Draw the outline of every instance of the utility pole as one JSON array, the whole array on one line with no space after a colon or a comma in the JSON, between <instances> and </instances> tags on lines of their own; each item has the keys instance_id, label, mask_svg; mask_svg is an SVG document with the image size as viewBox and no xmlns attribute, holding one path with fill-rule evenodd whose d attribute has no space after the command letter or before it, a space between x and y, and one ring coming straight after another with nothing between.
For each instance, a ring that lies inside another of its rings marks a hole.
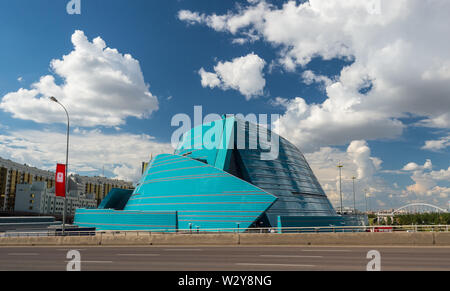
<instances>
[{"instance_id":1,"label":"utility pole","mask_svg":"<svg viewBox=\"0 0 450 291\"><path fill-rule=\"evenodd\" d=\"M364 190L365 201L366 215L368 213L368 209L367 196L367 191L369 190L365 189Z\"/></svg>"},{"instance_id":2,"label":"utility pole","mask_svg":"<svg viewBox=\"0 0 450 291\"><path fill-rule=\"evenodd\" d=\"M340 210L341 216L343 213L343 207L342 190L342 171L343 165L339 162L337 167L339 168L339 177L340 181L339 185L340 199Z\"/></svg>"},{"instance_id":3,"label":"utility pole","mask_svg":"<svg viewBox=\"0 0 450 291\"><path fill-rule=\"evenodd\" d=\"M356 201L355 186L355 181L356 177L354 176L352 177L353 183L353 196L354 200L353 198L354 202L354 214L356 214Z\"/></svg>"}]
</instances>

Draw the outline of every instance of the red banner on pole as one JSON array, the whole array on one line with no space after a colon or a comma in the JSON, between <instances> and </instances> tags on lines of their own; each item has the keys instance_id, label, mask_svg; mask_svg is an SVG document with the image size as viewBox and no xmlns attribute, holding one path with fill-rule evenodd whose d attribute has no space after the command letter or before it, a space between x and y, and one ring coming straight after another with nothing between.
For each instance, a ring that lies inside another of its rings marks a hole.
<instances>
[{"instance_id":1,"label":"red banner on pole","mask_svg":"<svg viewBox=\"0 0 450 291\"><path fill-rule=\"evenodd\" d=\"M63 164L57 164L56 174L55 179L55 195L58 197L65 197L66 195L66 175L65 170L66 172L66 166Z\"/></svg>"}]
</instances>

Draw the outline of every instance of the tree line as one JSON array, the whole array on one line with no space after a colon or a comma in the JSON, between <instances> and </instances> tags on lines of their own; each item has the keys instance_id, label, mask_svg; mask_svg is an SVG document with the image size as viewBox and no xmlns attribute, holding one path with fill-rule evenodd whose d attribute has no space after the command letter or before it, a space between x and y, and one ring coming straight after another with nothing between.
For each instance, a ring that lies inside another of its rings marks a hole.
<instances>
[{"instance_id":1,"label":"tree line","mask_svg":"<svg viewBox=\"0 0 450 291\"><path fill-rule=\"evenodd\" d=\"M421 213L419 214L408 214L398 215L394 217L394 224L396 223L400 225L412 225L410 224L419 225L450 225L450 213Z\"/></svg>"},{"instance_id":2,"label":"tree line","mask_svg":"<svg viewBox=\"0 0 450 291\"><path fill-rule=\"evenodd\" d=\"M377 221L376 215L369 215L369 220L371 224L380 225L450 225L450 213L421 213L417 214L405 214L395 215L392 220L390 216L385 219L381 219L381 221Z\"/></svg>"}]
</instances>

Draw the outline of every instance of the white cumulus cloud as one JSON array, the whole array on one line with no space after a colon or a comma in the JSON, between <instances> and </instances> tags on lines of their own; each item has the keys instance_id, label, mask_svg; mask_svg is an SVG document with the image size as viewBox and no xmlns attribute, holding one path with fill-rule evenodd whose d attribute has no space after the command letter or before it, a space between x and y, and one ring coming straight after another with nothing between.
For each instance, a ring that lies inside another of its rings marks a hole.
<instances>
[{"instance_id":1,"label":"white cumulus cloud","mask_svg":"<svg viewBox=\"0 0 450 291\"><path fill-rule=\"evenodd\" d=\"M423 166L419 166L414 163L410 163L405 166L403 170L406 171L412 171L412 175L411 178L414 182L414 184L408 186L406 190L420 197L428 196L436 198L447 198L450 191L450 187L445 186L450 184L450 168L437 171L432 170L432 162L428 159ZM446 183L444 184L439 185L439 183Z\"/></svg>"},{"instance_id":2,"label":"white cumulus cloud","mask_svg":"<svg viewBox=\"0 0 450 291\"><path fill-rule=\"evenodd\" d=\"M73 124L88 127L99 126L116 126L124 124L127 117L145 118L158 109L158 99L149 92L149 86L145 81L138 61L128 54L121 54L118 50L109 48L103 39L97 36L91 43L82 31L76 30L72 36L73 51L59 59L55 59L51 61L50 67L54 74L43 76L28 89L22 88L15 92L11 92L2 97L0 108L5 111L12 113L13 117L42 123L65 122L65 114L58 105L49 101L47 97L54 96L67 107ZM62 80L61 84L57 83L56 76Z\"/></svg>"},{"instance_id":3,"label":"white cumulus cloud","mask_svg":"<svg viewBox=\"0 0 450 291\"><path fill-rule=\"evenodd\" d=\"M292 98L278 124L279 132L304 149L315 150L322 146L349 144L353 140L368 140L399 137L405 127L401 118L419 117L423 120L414 125L441 128L450 128L450 82L450 43L445 36L450 34L450 2L445 0L424 1L420 0L381 0L374 10L373 1L349 0L326 0L288 1L278 5L262 1L252 1L222 15L198 14L198 18L190 22L205 25L217 31L228 33L236 40L255 34L262 40L272 45L278 52L278 63L288 71L303 71L303 79L308 83L318 82L324 85L327 98L322 104L310 104L307 96ZM342 59L352 62L336 76L321 76L304 68L316 57L323 60ZM241 40L236 43L246 43ZM291 98L295 96L282 96Z\"/></svg>"},{"instance_id":4,"label":"white cumulus cloud","mask_svg":"<svg viewBox=\"0 0 450 291\"><path fill-rule=\"evenodd\" d=\"M111 173L110 177L136 182L140 176L141 163L150 159L151 154L155 155L163 153L169 153L173 151L171 145L157 142L150 135L125 133L115 134L105 134L98 130L78 130L71 132L69 159L69 171L74 172L94 172L101 173L104 167L106 172ZM42 131L34 130L16 130L0 136L0 156L21 163L25 163L40 168L54 171L57 163L65 162L66 134L47 130Z\"/></svg>"},{"instance_id":5,"label":"white cumulus cloud","mask_svg":"<svg viewBox=\"0 0 450 291\"><path fill-rule=\"evenodd\" d=\"M386 202L388 193L390 194L390 187L378 174L382 162L379 158L371 156L371 150L366 141L360 140L351 142L346 151L342 151L336 148L328 147L323 147L316 151L305 155L311 167L318 178L327 195L336 207L340 207L339 178L339 172L337 166L339 164L343 165L342 172L342 183L343 203L344 207L353 207L353 182L352 177L356 177L355 183L356 201L357 208L361 210L365 210L366 203L365 194L372 197L368 203L371 201L373 209L377 200ZM402 205L400 200L390 200L391 204Z\"/></svg>"},{"instance_id":6,"label":"white cumulus cloud","mask_svg":"<svg viewBox=\"0 0 450 291\"><path fill-rule=\"evenodd\" d=\"M446 136L448 137L444 137L438 140L432 140L426 141L424 147L423 145L422 149L434 151L437 151L445 149L448 147L450 147L450 136Z\"/></svg>"},{"instance_id":7,"label":"white cumulus cloud","mask_svg":"<svg viewBox=\"0 0 450 291\"><path fill-rule=\"evenodd\" d=\"M252 53L245 56L233 59L232 61L220 62L214 67L214 72L206 72L202 67L199 71L199 75L201 76L201 83L203 87L208 87L213 88L218 87L224 90L232 89L237 90L248 100L263 94L263 91L266 84L263 73L263 70L266 64L264 60L254 53Z\"/></svg>"},{"instance_id":8,"label":"white cumulus cloud","mask_svg":"<svg viewBox=\"0 0 450 291\"><path fill-rule=\"evenodd\" d=\"M356 204L358 209L365 209L365 200L364 193L367 194L368 209L380 209L388 205L392 207L398 207L415 202L426 202L443 207L447 206L448 199L450 192L450 169L433 170L432 160L427 160L422 166L415 163L408 163L401 171L382 171L381 166L382 161L378 158L372 156L370 147L366 141L361 140L351 142L346 151L330 147L323 147L315 152L304 154L310 165L333 204L338 207L340 203L339 186L339 172L337 167L339 163L343 165L342 172L342 190L344 207L353 207L353 192L352 177L355 176ZM410 174L413 184L401 187L396 183L390 185L381 174L385 173L392 174L392 172L399 174Z\"/></svg>"},{"instance_id":9,"label":"white cumulus cloud","mask_svg":"<svg viewBox=\"0 0 450 291\"><path fill-rule=\"evenodd\" d=\"M419 165L413 162L411 162L404 166L403 171L409 171L426 170L431 170L433 166L431 160L427 159L424 165L423 166L419 166Z\"/></svg>"},{"instance_id":10,"label":"white cumulus cloud","mask_svg":"<svg viewBox=\"0 0 450 291\"><path fill-rule=\"evenodd\" d=\"M373 110L360 108L353 99L348 99L341 95L337 100L328 99L322 104L307 104L306 100L300 97L288 101L284 100L283 104L286 109L285 113L274 124L275 130L300 147L303 151L308 152L313 151L324 145L342 145L347 144L353 140L363 139L368 140L380 138L394 138L402 133L404 126L400 121L391 118L383 112L377 112Z\"/></svg>"}]
</instances>

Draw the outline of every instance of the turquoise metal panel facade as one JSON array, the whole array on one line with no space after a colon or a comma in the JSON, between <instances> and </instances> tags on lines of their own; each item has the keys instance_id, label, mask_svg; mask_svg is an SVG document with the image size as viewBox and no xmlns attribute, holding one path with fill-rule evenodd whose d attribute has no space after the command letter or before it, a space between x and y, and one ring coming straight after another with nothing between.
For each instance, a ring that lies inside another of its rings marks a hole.
<instances>
[{"instance_id":1,"label":"turquoise metal panel facade","mask_svg":"<svg viewBox=\"0 0 450 291\"><path fill-rule=\"evenodd\" d=\"M336 217L337 215L309 165L301 152L293 145L288 141L272 132L268 131L271 138L278 138L278 158L271 160L262 160L260 155L264 152L259 145L256 149L251 149L251 146L247 143L245 149L239 149L236 158L242 169L243 173L244 179L252 184L257 186L274 195L279 199L276 202L266 213L270 226L276 226L277 222L278 216L311 216L318 217L323 216ZM241 131L245 132L247 136L256 136L260 130L258 125L252 125L242 120L237 120L237 131Z\"/></svg>"},{"instance_id":2,"label":"turquoise metal panel facade","mask_svg":"<svg viewBox=\"0 0 450 291\"><path fill-rule=\"evenodd\" d=\"M325 227L325 229L319 230L323 232L328 232L333 231L333 227L358 226L363 226L368 225L367 215L347 215L345 216L278 216L278 232L281 233L298 232L298 229L290 229L288 228L309 227ZM310 232L315 230L309 230L305 229L304 232ZM348 229L344 231L352 232L352 229ZM327 229L326 227L331 227Z\"/></svg>"},{"instance_id":3,"label":"turquoise metal panel facade","mask_svg":"<svg viewBox=\"0 0 450 291\"><path fill-rule=\"evenodd\" d=\"M308 227L341 227L346 226L344 219L340 216L318 216L320 217L314 216L278 216L278 228L280 232L289 232L289 230L282 230L282 228Z\"/></svg>"},{"instance_id":4,"label":"turquoise metal panel facade","mask_svg":"<svg viewBox=\"0 0 450 291\"><path fill-rule=\"evenodd\" d=\"M239 228L241 232L252 227L263 227L292 226L299 227L312 225L321 226L357 223L337 215L314 174L302 153L287 140L264 128L234 117L225 117L219 120L199 126L184 134L183 138L174 155L167 154L159 155L151 161L133 193L126 203L122 212L108 210L100 211L76 210L75 224L82 226L95 226L99 229L111 228L123 230L135 229L142 226L159 229L175 226L179 229L222 230ZM126 194L110 193L102 207L107 208L124 203ZM267 160L261 157L272 149L266 145L275 146L278 154L272 159ZM269 139L261 138L263 132L268 134ZM168 215L154 214L163 211Z\"/></svg>"},{"instance_id":5,"label":"turquoise metal panel facade","mask_svg":"<svg viewBox=\"0 0 450 291\"><path fill-rule=\"evenodd\" d=\"M246 229L255 221L272 205L277 198L263 190L217 168L187 157L166 154L158 156L152 161L124 210L167 211L178 211L179 229L188 229L237 228Z\"/></svg>"},{"instance_id":6,"label":"turquoise metal panel facade","mask_svg":"<svg viewBox=\"0 0 450 291\"><path fill-rule=\"evenodd\" d=\"M125 207L129 199L133 193L133 190L123 189L113 188L103 200L99 206L98 209L106 209L123 210Z\"/></svg>"},{"instance_id":7,"label":"turquoise metal panel facade","mask_svg":"<svg viewBox=\"0 0 450 291\"><path fill-rule=\"evenodd\" d=\"M208 164L214 166L216 161L219 150L222 148L224 128L226 123L224 119L219 120L196 127L183 135L183 139L175 152L176 155L182 155L194 157L199 160L204 161Z\"/></svg>"},{"instance_id":8,"label":"turquoise metal panel facade","mask_svg":"<svg viewBox=\"0 0 450 291\"><path fill-rule=\"evenodd\" d=\"M177 212L157 212L135 211L117 211L109 209L99 209L95 210L83 209L77 209L75 216L75 223L80 227L96 227L96 230L100 231L123 230L132 230L166 232L173 232L177 230Z\"/></svg>"}]
</instances>

